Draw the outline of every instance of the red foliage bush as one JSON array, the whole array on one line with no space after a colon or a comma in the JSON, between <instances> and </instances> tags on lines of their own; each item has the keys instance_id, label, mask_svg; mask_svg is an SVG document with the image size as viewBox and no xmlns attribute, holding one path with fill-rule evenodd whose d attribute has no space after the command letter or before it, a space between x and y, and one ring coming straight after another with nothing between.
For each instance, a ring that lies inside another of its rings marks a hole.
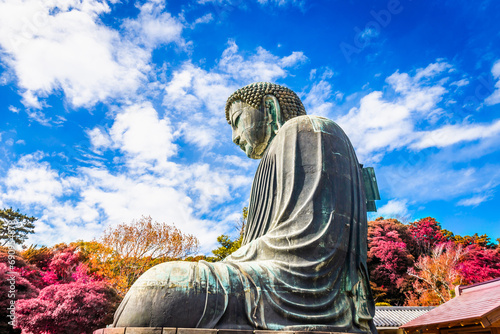
<instances>
[{"instance_id":1,"label":"red foliage bush","mask_svg":"<svg viewBox=\"0 0 500 334\"><path fill-rule=\"evenodd\" d=\"M18 303L20 299L37 297L39 290L25 278L21 276L18 272L11 271L9 266L4 263L0 263L0 333L10 333L13 327L7 323L12 321L14 317L9 318L11 301L15 301Z\"/></svg>"},{"instance_id":2,"label":"red foliage bush","mask_svg":"<svg viewBox=\"0 0 500 334\"><path fill-rule=\"evenodd\" d=\"M406 241L407 237L406 226L396 220L389 219L385 220L381 219L369 222L368 235L368 257L367 262L370 274L370 278L373 283L371 287L375 290L375 297L381 296L386 301L398 304L404 303L404 295L400 292L400 288L404 285L408 268L412 266L414 261L413 256L409 253Z\"/></svg>"},{"instance_id":3,"label":"red foliage bush","mask_svg":"<svg viewBox=\"0 0 500 334\"><path fill-rule=\"evenodd\" d=\"M58 252L53 256L48 265L48 270L57 275L58 281L65 282L69 282L73 280L72 275L80 263L80 258L78 253L76 253L74 248L68 248L64 250L59 252Z\"/></svg>"},{"instance_id":4,"label":"red foliage bush","mask_svg":"<svg viewBox=\"0 0 500 334\"><path fill-rule=\"evenodd\" d=\"M466 247L466 253L465 258L462 262L458 264L458 270L463 279L464 283L469 284L473 284L500 277L500 254L498 250L494 249L484 248L476 244L473 244Z\"/></svg>"},{"instance_id":5,"label":"red foliage bush","mask_svg":"<svg viewBox=\"0 0 500 334\"><path fill-rule=\"evenodd\" d=\"M444 233L439 222L437 222L433 217L426 217L428 218L423 218L410 224L408 228L408 231L411 237L414 241L417 249L411 249L410 251L417 259L419 255L424 254L430 255L435 246L441 243L449 241L449 239Z\"/></svg>"},{"instance_id":6,"label":"red foliage bush","mask_svg":"<svg viewBox=\"0 0 500 334\"><path fill-rule=\"evenodd\" d=\"M89 333L96 329L103 327L112 322L112 315L119 301L119 297L113 289L101 282L74 282L64 284L52 285L43 289L37 298L22 300L17 303L16 308L18 328L22 328L23 333L65 334L69 333L80 334Z\"/></svg>"}]
</instances>

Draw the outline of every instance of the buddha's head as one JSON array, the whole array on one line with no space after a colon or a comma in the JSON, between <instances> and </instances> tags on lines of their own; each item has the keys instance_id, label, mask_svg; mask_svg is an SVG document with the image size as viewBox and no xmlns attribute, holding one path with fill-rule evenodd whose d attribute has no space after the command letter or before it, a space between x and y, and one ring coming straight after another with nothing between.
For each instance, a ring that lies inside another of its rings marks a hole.
<instances>
[{"instance_id":1,"label":"buddha's head","mask_svg":"<svg viewBox=\"0 0 500 334\"><path fill-rule=\"evenodd\" d=\"M263 155L267 147L281 127L286 121L294 117L306 114L305 110L299 97L291 90L287 88L276 84L260 82L251 84L239 89L228 98L225 109L227 122L232 126L233 136L233 142L241 148L246 153L248 157L255 159L260 159Z\"/></svg>"}]
</instances>

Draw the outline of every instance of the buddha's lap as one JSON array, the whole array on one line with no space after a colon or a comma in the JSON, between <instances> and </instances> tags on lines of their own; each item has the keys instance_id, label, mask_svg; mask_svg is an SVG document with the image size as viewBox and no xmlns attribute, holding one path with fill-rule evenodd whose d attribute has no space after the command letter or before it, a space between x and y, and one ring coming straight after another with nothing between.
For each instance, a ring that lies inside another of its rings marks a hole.
<instances>
[{"instance_id":1,"label":"buddha's lap","mask_svg":"<svg viewBox=\"0 0 500 334\"><path fill-rule=\"evenodd\" d=\"M198 263L177 261L162 263L148 270L136 281L127 294L116 313L115 327L159 327L163 326L184 327L195 327L203 314L208 293L216 293L205 286L206 278Z\"/></svg>"}]
</instances>

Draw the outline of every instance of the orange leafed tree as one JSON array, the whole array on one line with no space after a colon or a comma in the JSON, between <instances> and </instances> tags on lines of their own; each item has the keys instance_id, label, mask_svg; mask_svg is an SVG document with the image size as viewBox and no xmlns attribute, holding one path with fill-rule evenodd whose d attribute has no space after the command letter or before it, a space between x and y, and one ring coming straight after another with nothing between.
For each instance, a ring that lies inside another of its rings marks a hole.
<instances>
[{"instance_id":1,"label":"orange leafed tree","mask_svg":"<svg viewBox=\"0 0 500 334\"><path fill-rule=\"evenodd\" d=\"M162 223L154 222L151 217L144 217L129 224L123 223L107 230L99 241L81 243L80 248L84 253L91 271L96 275L107 279L117 291L123 297L130 287L140 275L153 266L163 262L182 259L198 250L199 243L196 237L183 233L173 225Z\"/></svg>"},{"instance_id":2,"label":"orange leafed tree","mask_svg":"<svg viewBox=\"0 0 500 334\"><path fill-rule=\"evenodd\" d=\"M192 235L184 234L174 226L163 223L153 222L152 217L143 217L137 221L133 221L131 225L123 223L113 228L108 229L100 241L112 249L123 257L136 258L141 258L146 257L154 259L159 258L165 258L176 259L183 258L192 253L198 250L198 239Z\"/></svg>"},{"instance_id":3,"label":"orange leafed tree","mask_svg":"<svg viewBox=\"0 0 500 334\"><path fill-rule=\"evenodd\" d=\"M417 306L438 305L450 300L453 296L455 286L461 284L461 279L458 264L466 252L461 245L456 245L452 243L444 243L436 246L432 249L431 255L424 255L419 258L414 267L408 270L408 274L416 278L413 286L414 292L407 293L408 298L406 304L410 306Z\"/></svg>"}]
</instances>

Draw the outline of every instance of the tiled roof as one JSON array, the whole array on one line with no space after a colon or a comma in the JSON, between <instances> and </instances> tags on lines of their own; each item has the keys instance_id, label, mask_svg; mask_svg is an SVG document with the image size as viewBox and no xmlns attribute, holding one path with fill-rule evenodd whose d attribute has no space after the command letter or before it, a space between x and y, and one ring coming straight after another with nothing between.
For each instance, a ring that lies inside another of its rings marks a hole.
<instances>
[{"instance_id":1,"label":"tiled roof","mask_svg":"<svg viewBox=\"0 0 500 334\"><path fill-rule=\"evenodd\" d=\"M374 323L377 328L386 327L391 327L398 328L408 322L430 311L436 307L425 307L403 306L376 306L376 310L374 319Z\"/></svg>"},{"instance_id":2,"label":"tiled roof","mask_svg":"<svg viewBox=\"0 0 500 334\"><path fill-rule=\"evenodd\" d=\"M497 279L465 287L460 287L461 294L422 316L402 326L404 329L431 325L439 327L440 324L446 324L449 326L456 324L461 325L480 320L495 310L500 311L500 279Z\"/></svg>"}]
</instances>

